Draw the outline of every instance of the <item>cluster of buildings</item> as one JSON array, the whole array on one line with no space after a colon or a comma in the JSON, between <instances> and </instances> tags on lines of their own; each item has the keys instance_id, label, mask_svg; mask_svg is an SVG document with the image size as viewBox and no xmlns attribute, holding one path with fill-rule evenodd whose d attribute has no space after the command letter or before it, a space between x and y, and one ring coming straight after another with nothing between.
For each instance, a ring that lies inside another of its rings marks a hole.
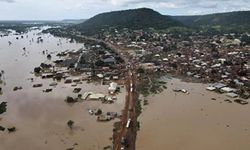
<instances>
[{"instance_id":1,"label":"cluster of buildings","mask_svg":"<svg viewBox=\"0 0 250 150\"><path fill-rule=\"evenodd\" d=\"M189 35L181 34L170 34L146 31L138 30L140 31L130 31L126 30L118 31L106 33L102 37L103 39L125 50L132 55L141 68L156 71L165 71L165 72L180 76L186 76L192 79L196 79L205 83L219 83L223 84L230 89L229 96L234 97L238 96L245 98L249 98L250 92L250 45L243 40L242 36L248 36L250 40L250 35L244 34L233 34L215 35L213 36L194 33ZM235 89L232 92L231 89ZM224 89L229 90L229 89L223 88Z\"/></svg>"}]
</instances>

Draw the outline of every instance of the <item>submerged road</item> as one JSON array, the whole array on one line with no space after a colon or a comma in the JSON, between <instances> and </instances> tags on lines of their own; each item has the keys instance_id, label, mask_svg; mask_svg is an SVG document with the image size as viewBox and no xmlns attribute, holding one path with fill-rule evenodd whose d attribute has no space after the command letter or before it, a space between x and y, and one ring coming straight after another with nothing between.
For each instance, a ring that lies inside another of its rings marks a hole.
<instances>
[{"instance_id":1,"label":"submerged road","mask_svg":"<svg viewBox=\"0 0 250 150\"><path fill-rule=\"evenodd\" d=\"M117 150L121 150L125 149L129 150L133 150L135 149L135 145L137 128L137 120L136 107L136 103L137 97L135 91L135 77L131 69L129 69L127 73L126 84L127 94L126 101L122 116L120 127L117 138L115 140L114 145L114 149Z\"/></svg>"},{"instance_id":2,"label":"submerged road","mask_svg":"<svg viewBox=\"0 0 250 150\"><path fill-rule=\"evenodd\" d=\"M138 94L136 92L136 77L134 74L134 70L136 70L136 65L131 65L130 58L130 56L125 54L123 50L117 46L112 44L112 43L101 40L94 38L88 37L81 35L79 35L79 37L94 41L99 42L105 43L108 47L115 51L124 61L127 67L127 74L125 84L126 82L126 87L127 93L125 105L123 110L121 119L120 126L117 136L114 140L114 144L113 149L116 150L135 150L136 137L137 133L137 117L136 106L138 98Z\"/></svg>"}]
</instances>

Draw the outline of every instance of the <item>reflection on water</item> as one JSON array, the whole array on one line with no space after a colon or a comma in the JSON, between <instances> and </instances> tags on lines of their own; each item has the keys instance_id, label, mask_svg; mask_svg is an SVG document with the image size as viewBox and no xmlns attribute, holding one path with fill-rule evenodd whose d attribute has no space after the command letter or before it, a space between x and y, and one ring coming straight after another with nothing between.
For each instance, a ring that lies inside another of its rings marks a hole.
<instances>
[{"instance_id":1,"label":"reflection on water","mask_svg":"<svg viewBox=\"0 0 250 150\"><path fill-rule=\"evenodd\" d=\"M3 94L0 98L0 101L8 101L7 112L0 116L0 125L7 127L15 126L18 130L14 133L0 132L0 150L18 150L25 149L29 150L60 149L64 149L72 147L91 150L94 149L101 149L105 146L112 144L108 137L112 137L112 129L113 121L108 123L97 123L95 117L89 115L87 109L90 108L101 108L105 111L115 111L119 112L122 108L124 99L124 92L118 95L118 102L112 105L102 105L101 103L89 101L75 104L71 106L67 105L64 101L66 96L72 96L76 97L78 95L73 93L73 87L60 83L54 88L52 93L43 93L42 90L48 88L52 80L42 80L34 77L31 73L35 67L39 66L43 62L49 62L56 59L56 53L62 51L84 48L84 44L75 43L71 43L66 39L56 38L49 34L38 34L40 30L34 30L22 35L12 35L0 38L0 70L5 70L4 77L5 86L1 85L3 88ZM82 88L81 94L88 91L107 93L107 86L93 85L84 83L77 86ZM68 120L74 120L76 126L71 131L66 124ZM43 83L43 87L39 88L31 88L34 83ZM42 53L47 50L52 56L52 60L47 60L47 56ZM13 92L13 88L20 85L24 89ZM37 37L43 38L43 42L37 43ZM28 78L35 78L33 83ZM9 46L9 41L12 43Z\"/></svg>"}]
</instances>

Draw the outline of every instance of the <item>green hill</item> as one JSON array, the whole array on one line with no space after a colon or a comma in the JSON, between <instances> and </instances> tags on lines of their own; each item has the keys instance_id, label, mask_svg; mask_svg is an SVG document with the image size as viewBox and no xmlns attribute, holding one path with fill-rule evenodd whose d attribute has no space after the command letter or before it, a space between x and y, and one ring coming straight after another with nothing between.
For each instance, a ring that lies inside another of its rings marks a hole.
<instances>
[{"instance_id":1,"label":"green hill","mask_svg":"<svg viewBox=\"0 0 250 150\"><path fill-rule=\"evenodd\" d=\"M135 29L144 29L148 28L161 29L165 29L170 27L179 26L184 26L180 22L173 19L169 16L165 16L151 9L145 8L141 8L139 9L133 9L120 11L116 11L105 13L100 14L95 16L76 26L76 28L85 34L94 34L100 32L104 29L107 29L111 27L120 29L124 28Z\"/></svg>"},{"instance_id":2,"label":"green hill","mask_svg":"<svg viewBox=\"0 0 250 150\"><path fill-rule=\"evenodd\" d=\"M175 19L181 22L186 25L191 26L200 26L209 25L213 26L217 25L221 26L225 26L240 25L240 26L245 25L249 25L250 23L250 11L239 11L237 12L233 12L221 13L205 15L193 16L173 16L173 19Z\"/></svg>"}]
</instances>

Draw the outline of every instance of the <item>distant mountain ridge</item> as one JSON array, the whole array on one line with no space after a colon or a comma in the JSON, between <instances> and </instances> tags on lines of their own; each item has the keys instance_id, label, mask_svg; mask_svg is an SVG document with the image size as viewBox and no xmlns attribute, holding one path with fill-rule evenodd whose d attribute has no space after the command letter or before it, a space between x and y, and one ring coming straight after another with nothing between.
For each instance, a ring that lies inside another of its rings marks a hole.
<instances>
[{"instance_id":1,"label":"distant mountain ridge","mask_svg":"<svg viewBox=\"0 0 250 150\"><path fill-rule=\"evenodd\" d=\"M220 13L204 15L190 16L172 16L173 19L175 19L188 26L194 27L208 25L217 25L224 26L241 25L239 26L245 25L249 25L250 23L250 11L238 11L236 12L232 12Z\"/></svg>"},{"instance_id":2,"label":"distant mountain ridge","mask_svg":"<svg viewBox=\"0 0 250 150\"><path fill-rule=\"evenodd\" d=\"M179 26L183 26L183 24L176 20L172 19L172 17L168 16L161 15L161 14L151 9L147 8L140 8L138 9L133 9L120 11L116 11L99 14L95 16L76 26L76 28L86 34L91 34L102 31L104 29L106 29L110 27L119 28L141 29L151 28L158 29L165 29L170 27Z\"/></svg>"},{"instance_id":3,"label":"distant mountain ridge","mask_svg":"<svg viewBox=\"0 0 250 150\"><path fill-rule=\"evenodd\" d=\"M141 8L137 9L133 9L118 11L108 12L99 14L83 22L72 27L73 28L78 30L87 35L91 35L99 33L105 31L110 28L114 28L121 29L125 28L132 29L144 29L153 28L157 30L160 29L170 29L173 27L186 27L190 29L198 29L207 32L216 33L221 32L219 33L228 32L245 32L250 31L250 11L243 11L222 13L210 14L206 15L188 16L173 16L163 15L151 9L147 8Z\"/></svg>"},{"instance_id":4,"label":"distant mountain ridge","mask_svg":"<svg viewBox=\"0 0 250 150\"><path fill-rule=\"evenodd\" d=\"M66 23L77 24L78 24L82 23L88 19L65 19L60 22Z\"/></svg>"}]
</instances>

